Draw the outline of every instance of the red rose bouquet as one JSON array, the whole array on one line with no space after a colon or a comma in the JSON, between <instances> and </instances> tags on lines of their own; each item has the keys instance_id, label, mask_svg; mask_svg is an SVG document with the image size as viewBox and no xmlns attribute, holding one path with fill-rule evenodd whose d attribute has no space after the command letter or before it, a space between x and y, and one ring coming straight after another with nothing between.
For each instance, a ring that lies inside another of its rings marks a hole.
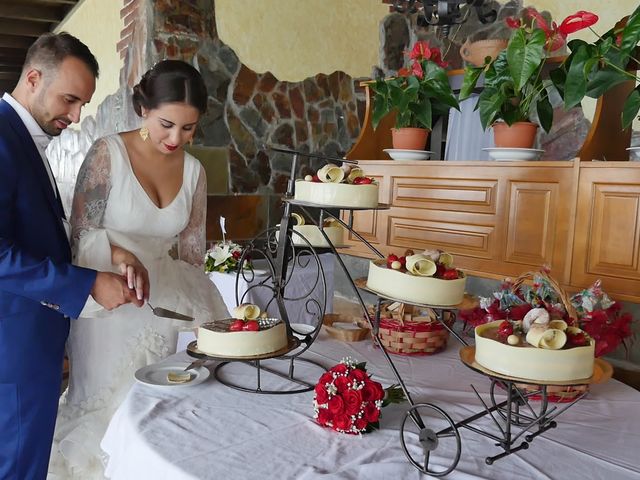
<instances>
[{"instance_id":1,"label":"red rose bouquet","mask_svg":"<svg viewBox=\"0 0 640 480\"><path fill-rule=\"evenodd\" d=\"M372 380L367 372L365 363L357 363L350 358L346 358L321 376L315 388L314 407L314 417L320 425L325 426L342 433L353 434L360 434L368 432L379 427L379 419L381 412L381 408L391 403L399 403L405 400L404 394L401 389L396 385L383 389L380 383Z\"/></svg>"}]
</instances>

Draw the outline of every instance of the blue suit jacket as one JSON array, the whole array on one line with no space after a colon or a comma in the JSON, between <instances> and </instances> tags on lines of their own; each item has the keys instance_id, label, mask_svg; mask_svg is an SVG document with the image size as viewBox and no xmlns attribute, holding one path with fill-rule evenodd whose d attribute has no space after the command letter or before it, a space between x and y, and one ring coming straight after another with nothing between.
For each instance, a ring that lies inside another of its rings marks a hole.
<instances>
[{"instance_id":1,"label":"blue suit jacket","mask_svg":"<svg viewBox=\"0 0 640 480\"><path fill-rule=\"evenodd\" d=\"M39 152L21 119L9 104L0 99L0 479L44 479L46 475L61 383L64 347L69 331L69 317L78 317L95 280L96 272L71 265L71 252L62 221L64 214L60 200L55 195Z\"/></svg>"}]
</instances>

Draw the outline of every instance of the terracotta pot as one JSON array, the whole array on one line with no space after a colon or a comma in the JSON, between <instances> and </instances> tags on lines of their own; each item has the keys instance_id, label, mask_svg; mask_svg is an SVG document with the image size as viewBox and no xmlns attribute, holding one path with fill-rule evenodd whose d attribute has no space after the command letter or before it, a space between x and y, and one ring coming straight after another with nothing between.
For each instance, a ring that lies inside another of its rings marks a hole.
<instances>
[{"instance_id":1,"label":"terracotta pot","mask_svg":"<svg viewBox=\"0 0 640 480\"><path fill-rule=\"evenodd\" d=\"M484 65L485 59L487 57L495 58L501 51L505 49L508 43L508 40L502 39L488 39L486 40L482 40L471 43L467 40L460 48L460 54L463 60L477 67Z\"/></svg>"},{"instance_id":2,"label":"terracotta pot","mask_svg":"<svg viewBox=\"0 0 640 480\"><path fill-rule=\"evenodd\" d=\"M494 133L494 142L496 147L505 148L532 148L535 141L538 125L530 122L517 122L510 126L503 122L497 122L492 125Z\"/></svg>"},{"instance_id":3,"label":"terracotta pot","mask_svg":"<svg viewBox=\"0 0 640 480\"><path fill-rule=\"evenodd\" d=\"M407 128L395 129L397 128L391 128L393 149L418 150L425 150L426 143L429 133L429 129L419 128Z\"/></svg>"}]
</instances>

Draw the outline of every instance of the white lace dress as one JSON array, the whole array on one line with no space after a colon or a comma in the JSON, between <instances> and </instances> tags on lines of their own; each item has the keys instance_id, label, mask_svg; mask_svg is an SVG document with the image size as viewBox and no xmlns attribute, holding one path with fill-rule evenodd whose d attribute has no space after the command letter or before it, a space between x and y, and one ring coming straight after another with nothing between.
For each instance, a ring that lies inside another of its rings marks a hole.
<instances>
[{"instance_id":1,"label":"white lace dress","mask_svg":"<svg viewBox=\"0 0 640 480\"><path fill-rule=\"evenodd\" d=\"M111 264L110 243L118 245L136 255L148 270L150 281L150 303L155 307L163 307L196 317L196 324L208 319L228 317L228 313L221 296L202 268L205 247L206 181L204 170L194 157L185 153L182 189L166 208L158 208L150 199L134 175L122 138L117 134L99 140L92 146L78 174L71 221L73 229L72 244L75 264L101 270L119 271ZM48 479L102 479L105 458L99 444L111 417L134 381L134 372L141 367L154 363L175 352L178 331L195 328L193 324L155 317L150 308L126 305L110 312L104 310L90 298L79 319L72 321L67 347L71 367L68 390L61 397Z\"/></svg>"}]
</instances>

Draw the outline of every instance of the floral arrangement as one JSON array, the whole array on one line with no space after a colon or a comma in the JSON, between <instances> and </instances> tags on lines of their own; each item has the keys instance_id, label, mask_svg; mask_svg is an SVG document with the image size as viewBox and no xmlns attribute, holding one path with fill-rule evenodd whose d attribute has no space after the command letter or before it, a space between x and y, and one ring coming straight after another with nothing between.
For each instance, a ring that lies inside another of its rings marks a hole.
<instances>
[{"instance_id":1,"label":"floral arrangement","mask_svg":"<svg viewBox=\"0 0 640 480\"><path fill-rule=\"evenodd\" d=\"M568 45L572 52L558 68L551 72L551 78L564 100L565 108L570 108L580 104L584 97L598 98L611 88L623 82L631 80L637 83L636 67L639 63L637 57L634 57L637 45L640 40L640 7L638 5L629 17L620 21L611 29L601 36L591 28L598 17L588 12L577 12L581 17L571 22L569 27L578 29L587 27L599 38L594 43L588 43L583 40L572 40ZM640 109L640 86L636 86L628 95L622 111L621 126L624 130L629 127ZM626 69L630 65L636 65L631 69Z\"/></svg>"},{"instance_id":2,"label":"floral arrangement","mask_svg":"<svg viewBox=\"0 0 640 480\"><path fill-rule=\"evenodd\" d=\"M239 262L242 256L243 250L239 244L231 241L223 241L217 243L205 253L205 258L204 267L206 273L217 272L225 273L238 271ZM250 269L251 265L250 261L245 261L244 266L245 269Z\"/></svg>"},{"instance_id":3,"label":"floral arrangement","mask_svg":"<svg viewBox=\"0 0 640 480\"><path fill-rule=\"evenodd\" d=\"M543 80L542 72L547 56L559 49L564 45L569 34L588 27L597 21L598 17L592 13L581 11L569 16L558 27L555 22L549 24L535 8L525 8L520 18L506 18L506 23L513 30L506 49L494 58L488 57L481 67L467 66L459 99L467 99L473 92L482 74L484 74L484 87L479 97L476 108L479 109L482 126L486 129L499 119L508 125L529 121L535 111L542 128L548 132L551 128L553 117L553 109L546 89L551 85L551 80Z\"/></svg>"},{"instance_id":4,"label":"floral arrangement","mask_svg":"<svg viewBox=\"0 0 640 480\"><path fill-rule=\"evenodd\" d=\"M372 380L367 372L365 363L357 363L352 359L347 357L320 377L319 382L315 387L314 406L314 417L320 425L331 428L336 431L349 434L360 434L369 432L379 427L379 419L381 412L381 408L391 403L400 403L406 399L401 388L396 385L383 389L381 384Z\"/></svg>"},{"instance_id":5,"label":"floral arrangement","mask_svg":"<svg viewBox=\"0 0 640 480\"><path fill-rule=\"evenodd\" d=\"M411 127L431 129L433 114L446 114L450 108L459 108L458 102L451 89L445 68L449 65L443 61L441 52L439 48L433 47L426 41L417 41L410 53L411 67L398 70L398 77L387 79L378 79L371 87L375 94L372 115L372 125L375 130L384 116L393 111L397 112L395 128Z\"/></svg>"},{"instance_id":6,"label":"floral arrangement","mask_svg":"<svg viewBox=\"0 0 640 480\"><path fill-rule=\"evenodd\" d=\"M515 321L523 320L529 311L535 308L543 308L547 310L551 318L564 320L568 325L578 327L595 340L595 357L609 354L622 344L627 350L627 343L633 335L631 327L633 320L629 313L622 313L620 304L610 299L607 294L603 291L599 280L590 287L572 296L569 300L576 311L578 318L570 318L556 290L550 283L549 277L544 273L535 276L532 287L522 285L516 288L512 280L507 280L501 285L500 289L489 297L480 297L480 306L472 310L461 311L459 318L472 327L500 319Z\"/></svg>"}]
</instances>

